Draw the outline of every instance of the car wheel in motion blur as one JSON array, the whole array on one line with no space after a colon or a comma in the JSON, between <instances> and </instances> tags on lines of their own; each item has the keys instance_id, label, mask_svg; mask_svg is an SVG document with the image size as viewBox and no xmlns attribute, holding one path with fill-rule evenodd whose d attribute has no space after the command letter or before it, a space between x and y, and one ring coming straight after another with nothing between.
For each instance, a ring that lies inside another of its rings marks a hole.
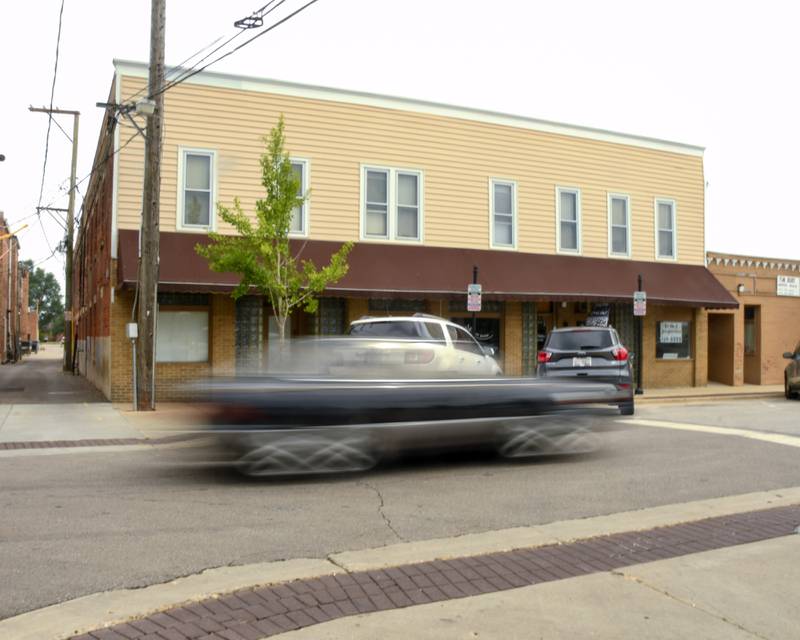
<instances>
[{"instance_id":1,"label":"car wheel in motion blur","mask_svg":"<svg viewBox=\"0 0 800 640\"><path fill-rule=\"evenodd\" d=\"M500 430L497 450L500 455L507 458L519 458L549 455L569 455L589 453L597 449L596 437L589 426L557 419L554 424L548 424L538 420L524 423L517 423L506 425Z\"/></svg>"},{"instance_id":2,"label":"car wheel in motion blur","mask_svg":"<svg viewBox=\"0 0 800 640\"><path fill-rule=\"evenodd\" d=\"M246 451L236 462L235 466L240 473L252 477L284 476L289 475L355 472L368 470L378 462L378 454L368 433L346 430L334 432L327 431L323 434L311 431L302 430L295 433L273 433L267 432L248 435L245 447Z\"/></svg>"}]
</instances>

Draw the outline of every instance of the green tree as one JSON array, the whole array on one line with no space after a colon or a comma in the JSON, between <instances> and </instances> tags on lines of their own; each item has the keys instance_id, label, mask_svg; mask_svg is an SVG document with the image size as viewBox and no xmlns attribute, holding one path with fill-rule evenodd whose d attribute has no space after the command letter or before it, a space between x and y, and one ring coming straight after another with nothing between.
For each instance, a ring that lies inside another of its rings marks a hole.
<instances>
[{"instance_id":1,"label":"green tree","mask_svg":"<svg viewBox=\"0 0 800 640\"><path fill-rule=\"evenodd\" d=\"M289 232L294 210L307 199L309 193L299 194L300 185L284 147L284 116L264 139L266 150L260 160L265 197L256 201L255 221L244 213L238 198L234 199L233 208L228 208L217 202L218 215L236 230L238 235L231 236L210 232L211 244L195 246L197 253L207 259L212 271L237 273L241 280L231 295L237 300L254 288L270 301L278 328L280 342L284 344L286 323L294 310L301 308L310 313L316 312L318 304L317 297L327 286L340 280L348 271L347 257L353 246L351 242L345 243L332 255L328 265L318 269L311 259L298 261L290 249Z\"/></svg>"},{"instance_id":2,"label":"green tree","mask_svg":"<svg viewBox=\"0 0 800 640\"><path fill-rule=\"evenodd\" d=\"M29 259L19 263L29 272L29 300L28 304L32 307L38 305L39 313L39 329L41 333L52 336L64 331L64 307L60 285L53 273L46 271L40 267L34 267L33 261Z\"/></svg>"}]
</instances>

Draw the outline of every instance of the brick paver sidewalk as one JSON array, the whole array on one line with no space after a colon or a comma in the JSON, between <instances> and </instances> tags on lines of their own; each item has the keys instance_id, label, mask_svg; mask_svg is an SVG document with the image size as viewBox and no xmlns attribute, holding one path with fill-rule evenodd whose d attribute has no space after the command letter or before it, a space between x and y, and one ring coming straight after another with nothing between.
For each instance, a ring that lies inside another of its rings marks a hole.
<instances>
[{"instance_id":1,"label":"brick paver sidewalk","mask_svg":"<svg viewBox=\"0 0 800 640\"><path fill-rule=\"evenodd\" d=\"M233 593L167 609L160 613L77 636L71 640L254 640L350 615L398 608L510 589L616 569L632 565L785 536L796 532L800 521L800 504L713 518L641 531L601 536L570 543L413 564L381 570L342 573L311 579L240 590Z\"/></svg>"}]
</instances>

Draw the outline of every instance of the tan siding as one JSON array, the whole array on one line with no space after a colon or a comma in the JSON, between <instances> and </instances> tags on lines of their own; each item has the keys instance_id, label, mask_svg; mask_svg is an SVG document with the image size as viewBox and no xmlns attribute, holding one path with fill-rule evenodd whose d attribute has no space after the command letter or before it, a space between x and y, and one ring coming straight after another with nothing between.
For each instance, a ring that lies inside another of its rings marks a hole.
<instances>
[{"instance_id":1,"label":"tan siding","mask_svg":"<svg viewBox=\"0 0 800 640\"><path fill-rule=\"evenodd\" d=\"M184 84L167 92L162 182L162 230L176 229L178 146L216 149L218 156L218 199L227 205L238 195L247 210L261 194L258 158L263 149L262 139L283 112L286 118L288 151L311 161L311 238L341 240L358 239L360 164L375 164L423 170L424 240L426 245L489 248L489 177L514 179L518 186L518 250L547 253L556 251L555 186L572 186L581 188L583 255L605 257L608 253L607 192L627 193L631 197L633 259L654 260L654 197L674 198L678 207L678 261L699 264L704 260L703 215L703 169L700 157L449 117L240 90ZM143 144L138 139L121 152L118 209L119 227L139 228ZM144 88L145 79L125 76L122 85L123 98ZM121 140L129 138L131 128L123 124Z\"/></svg>"}]
</instances>

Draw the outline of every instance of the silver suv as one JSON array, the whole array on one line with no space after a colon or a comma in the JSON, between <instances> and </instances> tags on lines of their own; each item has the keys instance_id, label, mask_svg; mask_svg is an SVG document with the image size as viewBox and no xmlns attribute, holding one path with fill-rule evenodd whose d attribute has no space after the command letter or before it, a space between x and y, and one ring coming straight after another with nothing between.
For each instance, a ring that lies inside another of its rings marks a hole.
<instances>
[{"instance_id":1,"label":"silver suv","mask_svg":"<svg viewBox=\"0 0 800 640\"><path fill-rule=\"evenodd\" d=\"M484 349L466 329L457 324L436 316L418 313L411 316L363 317L350 324L348 335L355 338L378 341L371 347L369 357L385 362L401 365L404 371L413 375L457 375L487 377L501 375L502 371L493 357L493 349Z\"/></svg>"}]
</instances>

